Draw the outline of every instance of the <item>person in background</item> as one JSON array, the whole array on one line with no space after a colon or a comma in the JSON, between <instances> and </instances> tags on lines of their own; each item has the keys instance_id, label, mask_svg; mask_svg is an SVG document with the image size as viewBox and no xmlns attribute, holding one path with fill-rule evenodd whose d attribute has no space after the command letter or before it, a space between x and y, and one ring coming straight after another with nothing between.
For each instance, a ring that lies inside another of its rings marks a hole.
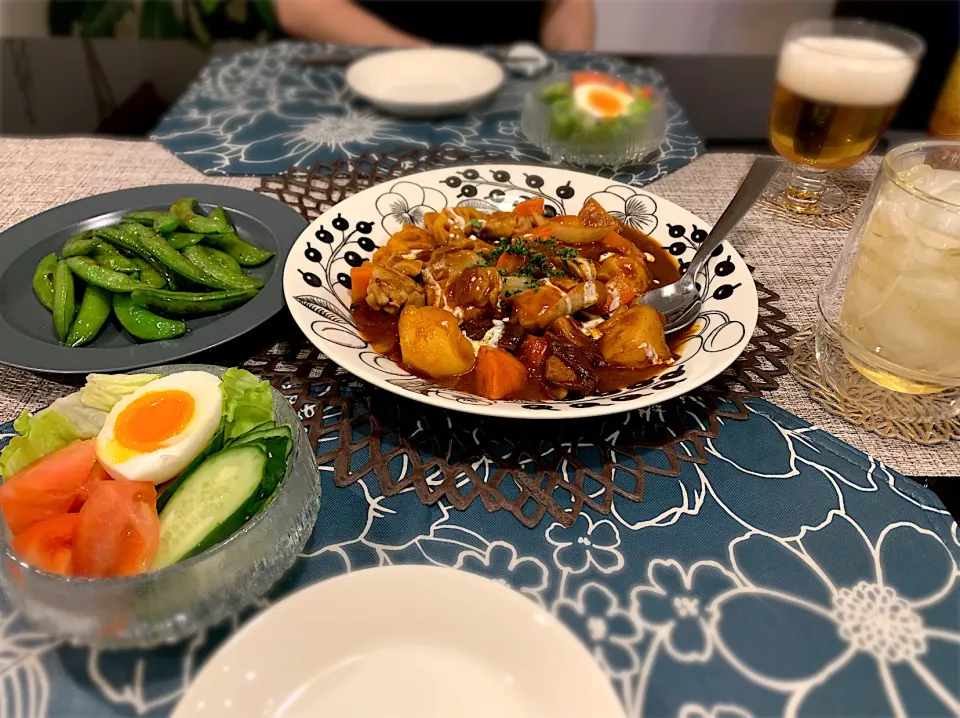
<instances>
[{"instance_id":1,"label":"person in background","mask_svg":"<svg viewBox=\"0 0 960 718\"><path fill-rule=\"evenodd\" d=\"M591 0L274 0L278 23L288 34L302 39L343 44L404 47L424 46L433 43L453 45L504 45L521 41L533 42L550 51L584 51L593 49L595 41L595 10Z\"/></svg>"}]
</instances>

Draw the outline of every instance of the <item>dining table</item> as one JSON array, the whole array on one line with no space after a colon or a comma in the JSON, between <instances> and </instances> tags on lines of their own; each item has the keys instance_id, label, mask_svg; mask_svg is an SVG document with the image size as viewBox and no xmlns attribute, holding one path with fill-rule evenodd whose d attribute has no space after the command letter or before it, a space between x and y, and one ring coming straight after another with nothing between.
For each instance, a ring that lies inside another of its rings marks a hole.
<instances>
[{"instance_id":1,"label":"dining table","mask_svg":"<svg viewBox=\"0 0 960 718\"><path fill-rule=\"evenodd\" d=\"M344 573L393 564L428 564L469 571L505 584L549 611L578 636L612 683L627 715L732 718L778 715L960 715L960 533L954 516L932 487L951 502L960 473L960 443L924 445L878 435L828 412L787 372L760 394L743 400L743 416L723 419L676 446L675 454L687 454L674 471L658 470L653 450L618 444L622 421L638 436L667 420L656 408L613 419L603 446L650 460L641 501L616 493L604 507L585 502L568 521L543 511L529 521L478 500L463 505L444 497L426 500L416 486L389 491L376 471L399 472L391 462L375 470L356 455L346 457L351 480L339 475L333 449L317 445L323 493L316 527L294 567L272 591L229 621L174 645L144 650L111 651L64 644L31 628L0 593L0 716L168 716L209 656L248 620L298 589ZM297 156L267 163L271 171L258 173L243 152L227 156L211 151L211 104L201 93L222 91L234 103L254 105L258 92L274 92L251 67L276 76L288 71L281 60L305 51L287 45L271 54L216 60L148 141L96 137L0 138L0 230L60 204L105 192L146 185L201 182L263 191L264 177L297 164ZM845 230L794 222L757 205L728 238L773 296L784 326L800 331L817 320L817 289L830 270L845 239ZM696 134L687 134L688 156L668 166L641 167L616 177L683 207L708 224L718 219L756 155L705 151ZM76 380L0 366L0 445L14 435L13 419L76 390ZM217 362L257 369L266 355L292 357L305 341L291 321L277 320L255 334L217 349ZM314 68L311 82L328 94L312 111L322 118L361 112L342 91L342 68ZM555 444L598 472L618 473L591 443L568 438ZM363 152L366 140L354 138L348 146L324 145L310 163ZM843 174L848 182L869 184L880 159L871 157ZM209 82L227 64L249 73L234 87ZM299 407L301 418L327 415L321 398ZM384 595L380 609L403 622L404 610ZM391 136L368 141L383 150L403 143ZM557 675L558 684L577 691L577 675ZM413 443L424 427L414 420L404 429ZM371 393L371 402L396 403L390 394ZM486 462L472 465L473 476L488 477ZM425 143L433 145L445 128L439 123ZM483 685L461 686L465 701ZM451 427L468 419L450 412ZM230 94L246 82L249 96ZM424 665L424 687L432 669Z\"/></svg>"}]
</instances>

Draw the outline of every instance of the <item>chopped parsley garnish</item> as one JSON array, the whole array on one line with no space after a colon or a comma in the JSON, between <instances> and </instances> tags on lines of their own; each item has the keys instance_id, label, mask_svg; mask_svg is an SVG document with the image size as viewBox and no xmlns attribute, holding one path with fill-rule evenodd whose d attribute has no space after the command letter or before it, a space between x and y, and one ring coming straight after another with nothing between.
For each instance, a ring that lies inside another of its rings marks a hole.
<instances>
[{"instance_id":1,"label":"chopped parsley garnish","mask_svg":"<svg viewBox=\"0 0 960 718\"><path fill-rule=\"evenodd\" d=\"M472 226L476 229L482 229L483 225L482 221L478 219L471 219L470 222Z\"/></svg>"}]
</instances>

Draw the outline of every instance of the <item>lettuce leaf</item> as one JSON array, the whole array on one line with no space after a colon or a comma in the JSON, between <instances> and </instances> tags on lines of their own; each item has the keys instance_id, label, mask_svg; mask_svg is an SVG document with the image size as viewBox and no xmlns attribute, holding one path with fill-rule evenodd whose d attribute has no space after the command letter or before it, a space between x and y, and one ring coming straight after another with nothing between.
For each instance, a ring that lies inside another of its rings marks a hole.
<instances>
[{"instance_id":1,"label":"lettuce leaf","mask_svg":"<svg viewBox=\"0 0 960 718\"><path fill-rule=\"evenodd\" d=\"M14 423L14 428L20 435L13 438L0 454L0 477L8 479L31 463L63 447L80 437L73 423L58 412L47 409L32 416L26 409Z\"/></svg>"},{"instance_id":2,"label":"lettuce leaf","mask_svg":"<svg viewBox=\"0 0 960 718\"><path fill-rule=\"evenodd\" d=\"M55 411L72 423L79 438L84 439L94 438L104 426L108 413L99 409L93 408L82 403L81 392L76 392L67 396L54 401L46 411Z\"/></svg>"},{"instance_id":3,"label":"lettuce leaf","mask_svg":"<svg viewBox=\"0 0 960 718\"><path fill-rule=\"evenodd\" d=\"M221 390L223 397L223 419L224 437L228 440L247 432L260 424L273 420L272 405L272 390L268 382L259 380L256 376L246 370L230 368L222 376Z\"/></svg>"},{"instance_id":4,"label":"lettuce leaf","mask_svg":"<svg viewBox=\"0 0 960 718\"><path fill-rule=\"evenodd\" d=\"M161 377L156 374L121 374L117 375L89 374L86 384L80 393L80 400L88 407L108 412L121 400L143 386Z\"/></svg>"}]
</instances>

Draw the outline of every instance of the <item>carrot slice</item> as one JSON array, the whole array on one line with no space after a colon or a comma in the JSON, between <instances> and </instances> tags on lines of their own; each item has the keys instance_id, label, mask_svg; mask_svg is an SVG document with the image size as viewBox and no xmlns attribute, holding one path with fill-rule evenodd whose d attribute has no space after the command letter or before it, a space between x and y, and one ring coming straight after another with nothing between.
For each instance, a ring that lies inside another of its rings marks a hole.
<instances>
[{"instance_id":1,"label":"carrot slice","mask_svg":"<svg viewBox=\"0 0 960 718\"><path fill-rule=\"evenodd\" d=\"M369 262L365 262L364 264L351 270L351 295L353 304L357 304L365 301L369 284L372 274L373 264Z\"/></svg>"},{"instance_id":2,"label":"carrot slice","mask_svg":"<svg viewBox=\"0 0 960 718\"><path fill-rule=\"evenodd\" d=\"M523 387L527 379L526 367L516 358L504 350L487 346L481 346L477 356L477 361L476 365L478 390L481 395L491 399L501 399L517 392Z\"/></svg>"},{"instance_id":3,"label":"carrot slice","mask_svg":"<svg viewBox=\"0 0 960 718\"><path fill-rule=\"evenodd\" d=\"M604 247L625 256L640 256L640 251L634 243L628 240L617 233L613 232L604 236L601 242Z\"/></svg>"},{"instance_id":4,"label":"carrot slice","mask_svg":"<svg viewBox=\"0 0 960 718\"><path fill-rule=\"evenodd\" d=\"M534 213L538 214L542 216L544 212L544 198L533 198L521 202L513 208L513 213L520 216L532 217Z\"/></svg>"},{"instance_id":5,"label":"carrot slice","mask_svg":"<svg viewBox=\"0 0 960 718\"><path fill-rule=\"evenodd\" d=\"M526 262L526 258L521 256L506 253L502 253L499 257L496 264L496 269L505 269L508 273L513 272L523 267Z\"/></svg>"}]
</instances>

